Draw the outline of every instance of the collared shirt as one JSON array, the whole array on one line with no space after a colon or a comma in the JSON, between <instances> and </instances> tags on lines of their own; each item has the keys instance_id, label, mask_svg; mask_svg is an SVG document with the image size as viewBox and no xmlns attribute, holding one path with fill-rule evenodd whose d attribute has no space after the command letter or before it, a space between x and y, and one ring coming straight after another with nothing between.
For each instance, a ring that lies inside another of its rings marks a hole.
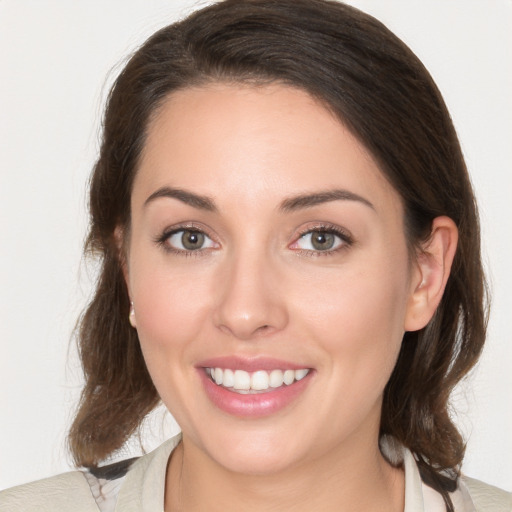
<instances>
[{"instance_id":1,"label":"collared shirt","mask_svg":"<svg viewBox=\"0 0 512 512\"><path fill-rule=\"evenodd\" d=\"M94 472L86 471L74 471L0 492L0 512L164 512L164 496L167 464L171 454L182 439L179 435L170 439L152 452L139 458L115 464ZM456 490L450 494L456 512L512 512L512 494L475 480L462 477ZM403 466L405 474L405 503L404 512L446 512L444 502L440 494L423 483L415 460L411 452L405 448L394 446L394 456Z\"/></svg>"}]
</instances>

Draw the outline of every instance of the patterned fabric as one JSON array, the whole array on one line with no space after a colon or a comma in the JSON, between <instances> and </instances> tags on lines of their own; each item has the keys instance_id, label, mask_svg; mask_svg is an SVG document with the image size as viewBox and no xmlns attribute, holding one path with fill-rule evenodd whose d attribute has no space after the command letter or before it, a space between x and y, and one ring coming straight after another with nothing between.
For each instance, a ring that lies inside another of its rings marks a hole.
<instances>
[{"instance_id":1,"label":"patterned fabric","mask_svg":"<svg viewBox=\"0 0 512 512\"><path fill-rule=\"evenodd\" d=\"M182 439L179 435L167 441L154 451L137 459L133 459L89 471L73 471L9 489L0 492L0 512L164 512L166 470L170 455ZM398 444L384 439L381 448L390 461L403 467L405 475L405 503L404 512L445 512L444 503L439 493L422 483L419 470L411 452ZM456 512L512 512L512 494L497 488L463 476L459 481L458 487L451 495Z\"/></svg>"},{"instance_id":2,"label":"patterned fabric","mask_svg":"<svg viewBox=\"0 0 512 512\"><path fill-rule=\"evenodd\" d=\"M404 512L445 512L445 505L443 499L439 493L421 481L414 459L411 454L398 443L391 438L382 438L381 443L381 449L386 458L394 465L404 467L406 483L406 507ZM85 472L85 475L97 504L100 512L116 512L117 497L125 481L126 476L136 459L134 458L114 464L96 469L92 472ZM478 512L463 481L460 481L457 491L450 493L456 512ZM422 493L417 493L420 488Z\"/></svg>"},{"instance_id":3,"label":"patterned fabric","mask_svg":"<svg viewBox=\"0 0 512 512\"><path fill-rule=\"evenodd\" d=\"M135 457L130 459L125 460L115 463L86 471L84 473L98 507L101 512L113 512L115 508L117 497L124 481L124 477L132 465L139 457Z\"/></svg>"}]
</instances>

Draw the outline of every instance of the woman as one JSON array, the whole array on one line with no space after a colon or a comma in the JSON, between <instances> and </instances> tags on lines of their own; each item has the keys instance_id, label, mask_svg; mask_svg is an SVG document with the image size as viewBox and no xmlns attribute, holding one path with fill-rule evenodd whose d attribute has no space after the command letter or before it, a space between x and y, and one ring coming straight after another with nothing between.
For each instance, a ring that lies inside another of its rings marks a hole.
<instances>
[{"instance_id":1,"label":"woman","mask_svg":"<svg viewBox=\"0 0 512 512\"><path fill-rule=\"evenodd\" d=\"M0 510L38 510L48 501L54 509L113 510L271 510L510 510L510 494L459 476L465 446L446 409L451 389L476 363L485 337L484 283L479 254L478 219L473 195L455 132L439 92L419 60L379 22L345 5L317 0L223 1L157 33L132 57L113 88L106 111L103 143L91 184L91 229L87 248L101 255L103 267L96 294L81 321L80 344L87 382L69 440L77 465L88 469L5 492ZM161 399L179 423L183 433L148 456L101 468L101 462L122 445Z\"/></svg>"}]
</instances>

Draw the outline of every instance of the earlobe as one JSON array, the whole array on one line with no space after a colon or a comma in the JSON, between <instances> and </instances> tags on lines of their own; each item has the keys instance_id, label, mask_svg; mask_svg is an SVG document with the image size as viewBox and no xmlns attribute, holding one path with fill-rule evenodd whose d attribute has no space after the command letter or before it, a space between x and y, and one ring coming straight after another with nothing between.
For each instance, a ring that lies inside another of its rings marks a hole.
<instances>
[{"instance_id":1,"label":"earlobe","mask_svg":"<svg viewBox=\"0 0 512 512\"><path fill-rule=\"evenodd\" d=\"M136 324L135 311L133 301L130 301L130 308L129 317L129 321L132 327L136 328Z\"/></svg>"},{"instance_id":2,"label":"earlobe","mask_svg":"<svg viewBox=\"0 0 512 512\"><path fill-rule=\"evenodd\" d=\"M414 264L416 268L412 275L411 290L404 327L405 331L415 331L425 327L434 314L441 300L449 276L456 251L458 238L458 230L453 220L445 215L433 219L431 234L418 251Z\"/></svg>"}]
</instances>

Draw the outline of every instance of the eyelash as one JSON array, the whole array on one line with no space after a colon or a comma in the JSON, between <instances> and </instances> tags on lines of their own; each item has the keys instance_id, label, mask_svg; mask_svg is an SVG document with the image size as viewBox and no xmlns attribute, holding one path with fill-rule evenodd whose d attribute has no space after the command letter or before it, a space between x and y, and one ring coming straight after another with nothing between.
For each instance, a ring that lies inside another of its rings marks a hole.
<instances>
[{"instance_id":1,"label":"eyelash","mask_svg":"<svg viewBox=\"0 0 512 512\"><path fill-rule=\"evenodd\" d=\"M337 237L341 240L341 244L338 248L323 251L319 250L295 249L298 254L311 257L316 257L331 256L339 252L347 249L354 244L354 240L351 234L336 225L322 223L311 226L308 226L299 232L299 235L294 243L295 244L306 235L310 233L318 232L335 235Z\"/></svg>"},{"instance_id":2,"label":"eyelash","mask_svg":"<svg viewBox=\"0 0 512 512\"><path fill-rule=\"evenodd\" d=\"M339 238L342 242L340 246L334 249L323 250L298 249L294 249L298 254L311 257L328 256L335 254L346 249L354 244L353 237L346 231L335 225L322 223L307 227L301 230L292 245L297 244L299 240L309 233L319 232L334 235ZM208 253L208 248L203 249L189 250L177 249L168 244L168 240L174 235L183 231L190 231L199 233L204 235L217 244L214 238L210 236L204 228L193 224L185 224L176 226L165 230L162 234L155 239L155 243L169 253L187 257L196 257L203 256Z\"/></svg>"},{"instance_id":3,"label":"eyelash","mask_svg":"<svg viewBox=\"0 0 512 512\"><path fill-rule=\"evenodd\" d=\"M204 235L216 243L213 237L210 236L203 227L198 226L194 224L185 224L166 229L162 234L155 239L155 243L168 253L188 257L199 257L207 254L207 249L188 250L176 249L167 243L170 238L177 233L189 231L199 233Z\"/></svg>"}]
</instances>

